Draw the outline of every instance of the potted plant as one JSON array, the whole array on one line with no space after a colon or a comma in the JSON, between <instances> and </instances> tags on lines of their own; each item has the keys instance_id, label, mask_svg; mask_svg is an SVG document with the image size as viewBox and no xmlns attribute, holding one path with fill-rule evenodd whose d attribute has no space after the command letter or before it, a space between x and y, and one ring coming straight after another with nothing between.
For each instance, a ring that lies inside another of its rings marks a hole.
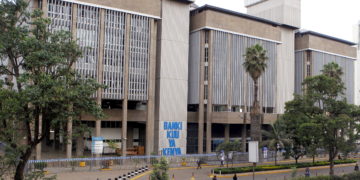
<instances>
[{"instance_id":1,"label":"potted plant","mask_svg":"<svg viewBox=\"0 0 360 180\"><path fill-rule=\"evenodd\" d=\"M186 159L187 158L183 157L181 159L181 166L187 166Z\"/></svg>"},{"instance_id":2,"label":"potted plant","mask_svg":"<svg viewBox=\"0 0 360 180\"><path fill-rule=\"evenodd\" d=\"M36 162L38 163L34 163L34 166L35 170L38 170L44 173L45 174L49 173L48 172L44 170L47 166L47 163L45 162Z\"/></svg>"},{"instance_id":3,"label":"potted plant","mask_svg":"<svg viewBox=\"0 0 360 180\"><path fill-rule=\"evenodd\" d=\"M117 148L118 150L118 145L115 141L111 140L108 142L107 143L109 148L114 150L115 153ZM112 160L108 160L109 162L108 161L109 166L112 166L113 165L113 161Z\"/></svg>"},{"instance_id":4,"label":"potted plant","mask_svg":"<svg viewBox=\"0 0 360 180\"><path fill-rule=\"evenodd\" d=\"M86 162L83 160L82 159L79 163L79 167L85 167L86 166ZM85 156L81 156L80 158L85 158Z\"/></svg>"}]
</instances>

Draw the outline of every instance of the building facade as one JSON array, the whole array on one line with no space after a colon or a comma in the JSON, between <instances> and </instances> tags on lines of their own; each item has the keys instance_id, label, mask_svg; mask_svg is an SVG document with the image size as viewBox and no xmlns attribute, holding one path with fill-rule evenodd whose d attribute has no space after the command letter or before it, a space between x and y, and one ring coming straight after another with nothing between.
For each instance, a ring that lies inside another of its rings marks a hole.
<instances>
[{"instance_id":1,"label":"building facade","mask_svg":"<svg viewBox=\"0 0 360 180\"><path fill-rule=\"evenodd\" d=\"M295 68L295 93L301 94L303 88L301 84L306 77L317 75L321 74L321 69L322 71L324 65L333 62L337 63L341 67L343 72L342 79L345 85L344 96L350 104L355 104L355 62L357 58L357 53L355 43L318 33L311 31L300 31L296 33L295 41L296 41L295 51L296 53Z\"/></svg>"},{"instance_id":2,"label":"building facade","mask_svg":"<svg viewBox=\"0 0 360 180\"><path fill-rule=\"evenodd\" d=\"M92 128L92 133L73 140L73 144L67 145L67 157L73 157L72 149L76 149L76 156L82 155L84 149L91 149L91 136L104 136L105 142L116 141L123 155L149 155L153 153L165 155L179 155L189 153L211 153L220 142L232 140L241 140L245 151L250 132L250 112L253 100L253 81L243 68L245 49L259 43L266 50L268 58L266 70L259 80L259 98L261 109L264 114L263 129L267 129L285 110L285 102L292 100L294 93L301 93L301 83L305 77L318 74L325 63L334 61L339 63L345 72L343 79L346 84L346 96L352 104L356 93L353 88L354 80L356 51L353 43L312 32L296 32L300 27L300 0L246 0L247 14L208 5L190 8L191 0L117 0L102 1L96 0L33 0L33 7L42 9L45 15L51 19L50 29L54 31L63 30L70 31L84 53L74 67L82 78L92 78L108 87L94 94L94 99L103 109L106 115L106 119L96 119L86 114L81 115L82 122ZM54 129L50 138L55 144L65 144L58 129ZM37 158L40 159L41 151L41 146L37 148ZM108 149L104 149L105 153L114 153Z\"/></svg>"}]
</instances>

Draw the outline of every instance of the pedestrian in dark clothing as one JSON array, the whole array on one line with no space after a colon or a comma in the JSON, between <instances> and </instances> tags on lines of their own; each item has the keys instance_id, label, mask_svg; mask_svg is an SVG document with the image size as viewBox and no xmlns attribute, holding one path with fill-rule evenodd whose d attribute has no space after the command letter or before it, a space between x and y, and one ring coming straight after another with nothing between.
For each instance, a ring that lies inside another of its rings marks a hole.
<instances>
[{"instance_id":1,"label":"pedestrian in dark clothing","mask_svg":"<svg viewBox=\"0 0 360 180\"><path fill-rule=\"evenodd\" d=\"M359 167L357 163L356 164L354 170L357 171L359 171Z\"/></svg>"},{"instance_id":2,"label":"pedestrian in dark clothing","mask_svg":"<svg viewBox=\"0 0 360 180\"><path fill-rule=\"evenodd\" d=\"M215 175L212 180L217 180L217 179L216 175Z\"/></svg>"},{"instance_id":3,"label":"pedestrian in dark clothing","mask_svg":"<svg viewBox=\"0 0 360 180\"><path fill-rule=\"evenodd\" d=\"M310 170L308 166L305 170L305 177L310 177Z\"/></svg>"},{"instance_id":4,"label":"pedestrian in dark clothing","mask_svg":"<svg viewBox=\"0 0 360 180\"><path fill-rule=\"evenodd\" d=\"M235 175L234 173L233 180L238 180L236 173Z\"/></svg>"},{"instance_id":5,"label":"pedestrian in dark clothing","mask_svg":"<svg viewBox=\"0 0 360 180\"><path fill-rule=\"evenodd\" d=\"M201 169L201 164L202 162L200 158L197 162L197 169Z\"/></svg>"}]
</instances>

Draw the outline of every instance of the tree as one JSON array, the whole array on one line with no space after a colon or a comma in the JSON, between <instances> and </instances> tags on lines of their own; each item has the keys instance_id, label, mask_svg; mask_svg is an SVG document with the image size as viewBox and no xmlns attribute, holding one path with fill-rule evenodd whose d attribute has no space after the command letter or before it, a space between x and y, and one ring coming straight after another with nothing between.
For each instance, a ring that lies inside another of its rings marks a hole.
<instances>
[{"instance_id":1,"label":"tree","mask_svg":"<svg viewBox=\"0 0 360 180\"><path fill-rule=\"evenodd\" d=\"M344 84L341 80L342 70L336 63L331 63L324 66L323 74L306 78L303 83L304 89L303 95L297 95L293 101L286 103L286 110L285 115L302 117L305 120L299 125L304 129L309 129L307 132L311 143L317 143L312 140L316 140L319 142L319 146L323 148L328 152L330 165L330 175L334 175L334 160L339 152L347 149L350 144L355 144L356 139L358 139L360 130L359 123L359 107L347 103L345 98L343 96Z\"/></svg>"},{"instance_id":2,"label":"tree","mask_svg":"<svg viewBox=\"0 0 360 180\"><path fill-rule=\"evenodd\" d=\"M81 79L79 74L73 69L73 66L81 55L81 52L75 41L73 41L70 32L59 31L52 33L48 27L50 20L42 17L42 13L39 9L29 13L28 3L23 0L2 0L0 4L0 74L5 80L0 82L0 141L6 144L6 151L2 163L6 163L12 166L9 170L15 169L14 179L19 180L24 179L24 169L34 149L43 139L49 135L49 130L60 124L65 128L69 119L76 122L81 120L79 118L82 113L88 113L97 118L102 118L103 114L101 109L91 97L101 86L93 79Z\"/></svg>"},{"instance_id":3,"label":"tree","mask_svg":"<svg viewBox=\"0 0 360 180\"><path fill-rule=\"evenodd\" d=\"M153 180L168 180L169 178L168 172L169 168L168 162L167 161L165 157L161 157L160 161L154 164L153 165L153 170L150 176L150 179Z\"/></svg>"},{"instance_id":4,"label":"tree","mask_svg":"<svg viewBox=\"0 0 360 180\"><path fill-rule=\"evenodd\" d=\"M249 74L253 80L254 82L254 91L253 89L254 95L253 106L252 106L250 115L251 121L251 139L254 141L260 141L261 139L261 121L262 117L261 113L260 106L258 99L258 80L261 75L265 70L267 66L266 61L269 59L266 55L266 51L261 45L257 44L253 46L246 49L246 54L244 55L245 59L245 61L243 65L245 69Z\"/></svg>"},{"instance_id":5,"label":"tree","mask_svg":"<svg viewBox=\"0 0 360 180\"><path fill-rule=\"evenodd\" d=\"M262 142L262 145L266 146L271 150L275 151L275 165L277 165L277 156L278 148L283 148L291 143L291 141L288 137L288 133L287 135L286 132L282 130L283 128L283 124L280 119L273 124L270 126L272 127L271 131L262 131L263 135L265 136L266 140Z\"/></svg>"},{"instance_id":6,"label":"tree","mask_svg":"<svg viewBox=\"0 0 360 180\"><path fill-rule=\"evenodd\" d=\"M307 142L305 138L309 138L308 134L304 134L305 130L306 132L310 129L305 129L303 128L303 124L307 122L308 118L305 116L296 112L298 107L299 102L295 100L298 100L296 95L294 101L287 103L287 110L285 114L281 117L282 123L284 124L282 130L286 134L288 134L288 136L291 141L291 143L285 148L286 150L286 154L294 158L297 164L299 158L306 154L306 148Z\"/></svg>"},{"instance_id":7,"label":"tree","mask_svg":"<svg viewBox=\"0 0 360 180\"><path fill-rule=\"evenodd\" d=\"M241 147L240 142L238 141L233 141L231 142L224 142L218 145L216 149L216 150L219 156L222 152L224 153L227 166L228 167L230 159L231 160L233 160L233 154L231 153L240 151Z\"/></svg>"}]
</instances>

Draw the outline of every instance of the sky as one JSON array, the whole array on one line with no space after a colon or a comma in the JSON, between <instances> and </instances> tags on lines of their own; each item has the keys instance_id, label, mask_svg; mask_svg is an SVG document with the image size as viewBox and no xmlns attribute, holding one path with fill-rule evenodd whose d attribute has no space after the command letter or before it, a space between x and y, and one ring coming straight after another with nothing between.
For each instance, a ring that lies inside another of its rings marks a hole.
<instances>
[{"instance_id":1,"label":"sky","mask_svg":"<svg viewBox=\"0 0 360 180\"><path fill-rule=\"evenodd\" d=\"M314 31L325 34L351 41L354 41L354 30L355 25L359 23L360 19L360 0L301 0L301 28ZM244 6L244 0L196 0L195 3L200 6L206 4L208 4L232 10L244 13L246 13L246 9Z\"/></svg>"}]
</instances>

